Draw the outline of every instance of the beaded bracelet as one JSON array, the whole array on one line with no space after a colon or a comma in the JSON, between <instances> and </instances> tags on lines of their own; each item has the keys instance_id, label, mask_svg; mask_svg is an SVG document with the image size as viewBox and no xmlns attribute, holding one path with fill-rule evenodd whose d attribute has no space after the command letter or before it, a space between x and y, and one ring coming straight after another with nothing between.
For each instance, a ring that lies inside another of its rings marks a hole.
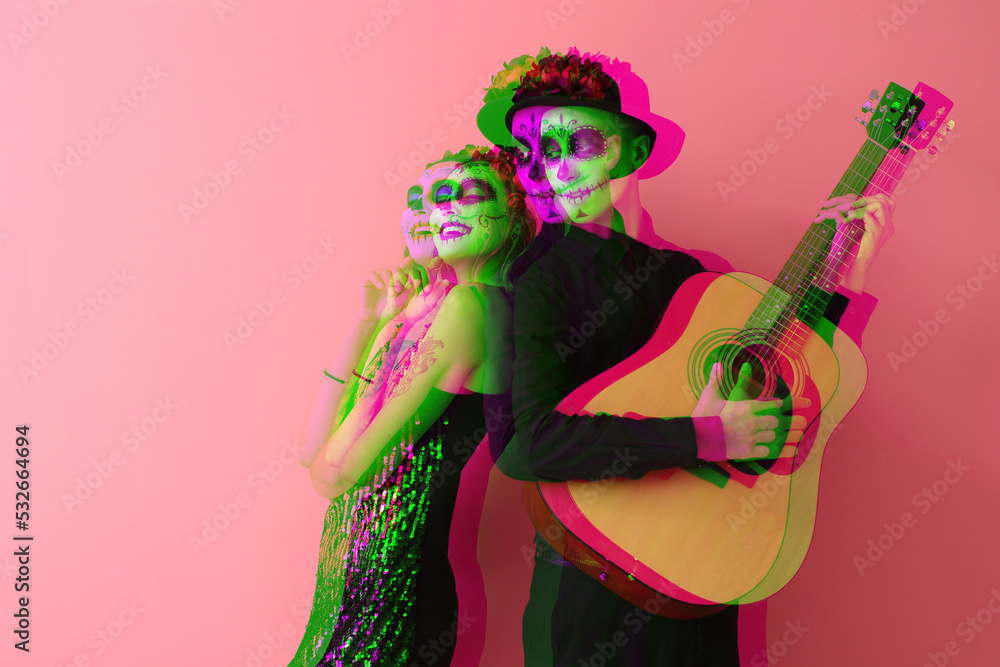
<instances>
[{"instance_id":1,"label":"beaded bracelet","mask_svg":"<svg viewBox=\"0 0 1000 667\"><path fill-rule=\"evenodd\" d=\"M326 376L342 384L346 384L345 380L338 378L331 374L325 369L324 368L323 372Z\"/></svg>"}]
</instances>

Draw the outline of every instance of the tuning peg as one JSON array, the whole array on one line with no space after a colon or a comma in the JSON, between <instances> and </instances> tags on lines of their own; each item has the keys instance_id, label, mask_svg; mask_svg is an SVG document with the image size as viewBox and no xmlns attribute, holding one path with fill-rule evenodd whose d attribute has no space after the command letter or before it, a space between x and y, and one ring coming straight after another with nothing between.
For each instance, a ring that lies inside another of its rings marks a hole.
<instances>
[{"instance_id":1,"label":"tuning peg","mask_svg":"<svg viewBox=\"0 0 1000 667\"><path fill-rule=\"evenodd\" d=\"M864 120L860 117L856 117L856 121L857 121L863 125L863 126L867 126L868 125L867 121Z\"/></svg>"},{"instance_id":2,"label":"tuning peg","mask_svg":"<svg viewBox=\"0 0 1000 667\"><path fill-rule=\"evenodd\" d=\"M922 131L926 128L927 124L927 120L921 120L917 121L916 126L917 131Z\"/></svg>"},{"instance_id":3,"label":"tuning peg","mask_svg":"<svg viewBox=\"0 0 1000 667\"><path fill-rule=\"evenodd\" d=\"M867 102L863 104L862 108L862 112L864 113L868 113L872 111L872 104L871 102Z\"/></svg>"},{"instance_id":4,"label":"tuning peg","mask_svg":"<svg viewBox=\"0 0 1000 667\"><path fill-rule=\"evenodd\" d=\"M943 127L939 129L932 139L932 143L928 148L928 152L931 156L937 153L945 137L955 124L955 120L949 120Z\"/></svg>"},{"instance_id":5,"label":"tuning peg","mask_svg":"<svg viewBox=\"0 0 1000 667\"><path fill-rule=\"evenodd\" d=\"M875 100L879 98L879 93L877 89L872 89L869 94L869 99L874 101Z\"/></svg>"},{"instance_id":6,"label":"tuning peg","mask_svg":"<svg viewBox=\"0 0 1000 667\"><path fill-rule=\"evenodd\" d=\"M895 101L891 103L890 108L892 112L898 112L901 106L899 102Z\"/></svg>"}]
</instances>

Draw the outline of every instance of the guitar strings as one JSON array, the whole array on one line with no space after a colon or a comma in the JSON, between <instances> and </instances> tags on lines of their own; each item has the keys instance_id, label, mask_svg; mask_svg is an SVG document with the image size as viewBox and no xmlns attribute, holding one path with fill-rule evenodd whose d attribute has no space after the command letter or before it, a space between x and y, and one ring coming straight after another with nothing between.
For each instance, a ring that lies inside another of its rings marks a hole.
<instances>
[{"instance_id":1,"label":"guitar strings","mask_svg":"<svg viewBox=\"0 0 1000 667\"><path fill-rule=\"evenodd\" d=\"M836 286L827 276L827 284L815 284L822 277L819 271L828 267L819 260L826 257L830 247L834 227L828 222L810 226L786 264L737 337L741 343L758 347L757 352L766 358L773 356L773 352L801 348L810 333L799 327L789 328L794 312L816 313L824 308ZM867 138L861 149L834 189L832 196L837 196L851 192L861 195L867 184L868 190L891 191L898 183L901 171L912 158L912 151L900 158L884 148L871 138ZM856 243L846 253L850 257L856 256ZM842 247L835 258L839 262L845 253Z\"/></svg>"},{"instance_id":2,"label":"guitar strings","mask_svg":"<svg viewBox=\"0 0 1000 667\"><path fill-rule=\"evenodd\" d=\"M842 267L857 256L858 248L857 239L849 236L846 244L833 245L830 237L835 231L835 223L828 221L810 226L775 280L751 315L747 323L737 336L737 341L746 346L755 346L754 352L768 361L776 352L796 356L813 331L803 320L818 319L839 283ZM869 136L832 192L831 197L852 193L864 196L877 193L892 194L914 158L916 147L902 143L888 150ZM924 105L917 94L909 99L910 115L923 110ZM928 126L933 130L948 109L942 105ZM921 140L929 140L929 131L919 136Z\"/></svg>"}]
</instances>

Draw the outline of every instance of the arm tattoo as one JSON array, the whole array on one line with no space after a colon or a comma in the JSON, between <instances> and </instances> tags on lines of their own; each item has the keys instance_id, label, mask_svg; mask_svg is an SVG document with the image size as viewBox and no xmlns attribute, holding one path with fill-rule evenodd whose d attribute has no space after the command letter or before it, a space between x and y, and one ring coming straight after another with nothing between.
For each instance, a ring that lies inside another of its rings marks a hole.
<instances>
[{"instance_id":1,"label":"arm tattoo","mask_svg":"<svg viewBox=\"0 0 1000 667\"><path fill-rule=\"evenodd\" d=\"M389 375L385 395L386 402L393 397L405 393L410 387L414 379L420 374L427 371L437 357L437 351L445 346L442 341L436 339L425 331L424 335L420 336L415 341L405 340L402 344L392 365L392 369Z\"/></svg>"}]
</instances>

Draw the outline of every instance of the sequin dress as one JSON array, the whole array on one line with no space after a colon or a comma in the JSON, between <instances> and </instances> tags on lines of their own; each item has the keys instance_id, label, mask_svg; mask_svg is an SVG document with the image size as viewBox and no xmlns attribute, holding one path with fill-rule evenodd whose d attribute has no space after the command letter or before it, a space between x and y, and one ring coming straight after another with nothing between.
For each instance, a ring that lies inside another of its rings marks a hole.
<instances>
[{"instance_id":1,"label":"sequin dress","mask_svg":"<svg viewBox=\"0 0 1000 667\"><path fill-rule=\"evenodd\" d=\"M455 641L441 641L455 623L458 605L454 576L448 558L448 541L461 470L485 434L483 400L480 394L457 395L444 413L416 443L401 443L386 453L372 480L331 501L325 517L313 605L302 642L289 667L358 665L401 666L430 664L450 665Z\"/></svg>"}]
</instances>

